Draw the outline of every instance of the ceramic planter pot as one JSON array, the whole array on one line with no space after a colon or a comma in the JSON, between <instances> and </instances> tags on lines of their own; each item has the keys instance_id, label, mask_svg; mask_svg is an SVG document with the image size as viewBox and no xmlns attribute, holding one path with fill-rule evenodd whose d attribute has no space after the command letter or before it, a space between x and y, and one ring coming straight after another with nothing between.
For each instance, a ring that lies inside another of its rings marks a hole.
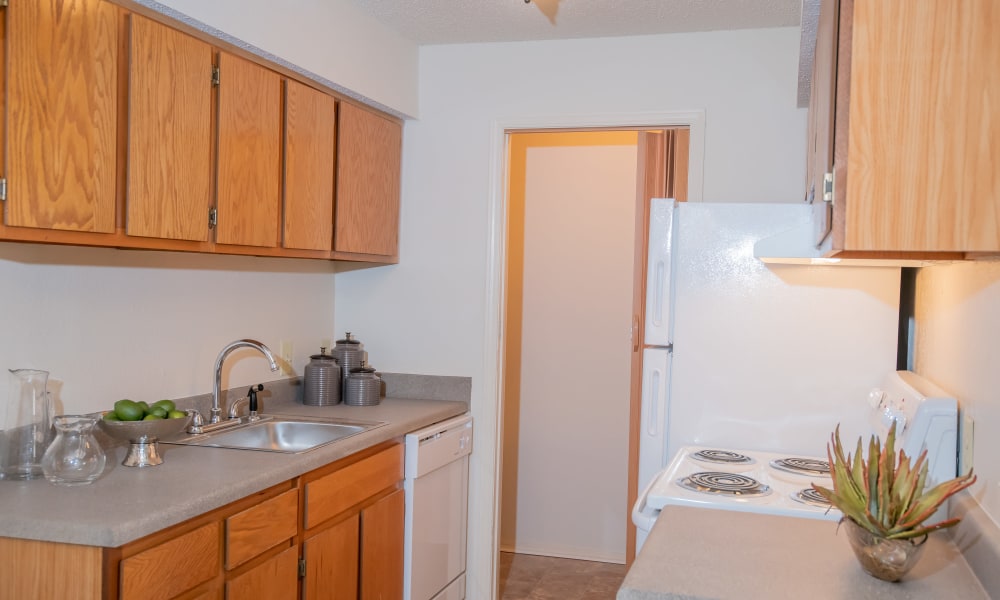
<instances>
[{"instance_id":1,"label":"ceramic planter pot","mask_svg":"<svg viewBox=\"0 0 1000 600\"><path fill-rule=\"evenodd\" d=\"M866 572L879 579L891 582L899 581L917 562L922 554L927 535L914 539L886 539L873 534L848 518L843 518L842 527L846 530L848 539L855 555Z\"/></svg>"}]
</instances>

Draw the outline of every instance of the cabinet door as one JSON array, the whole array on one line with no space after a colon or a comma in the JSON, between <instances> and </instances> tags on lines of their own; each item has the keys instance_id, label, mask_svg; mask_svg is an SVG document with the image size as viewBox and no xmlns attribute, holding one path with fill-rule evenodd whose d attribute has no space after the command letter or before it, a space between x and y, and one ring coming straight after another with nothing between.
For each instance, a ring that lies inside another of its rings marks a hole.
<instances>
[{"instance_id":1,"label":"cabinet door","mask_svg":"<svg viewBox=\"0 0 1000 600\"><path fill-rule=\"evenodd\" d=\"M208 241L208 215L211 199L211 151L212 51L208 44L135 14L130 16L127 205L127 235L199 241Z\"/></svg>"},{"instance_id":2,"label":"cabinet door","mask_svg":"<svg viewBox=\"0 0 1000 600\"><path fill-rule=\"evenodd\" d=\"M404 527L404 490L398 490L362 511L361 516L361 599L366 600L386 600L402 598L403 593Z\"/></svg>"},{"instance_id":3,"label":"cabinet door","mask_svg":"<svg viewBox=\"0 0 1000 600\"><path fill-rule=\"evenodd\" d=\"M839 0L826 0L821 3L817 30L810 96L808 137L807 144L807 179L806 200L813 205L814 241L818 245L825 239L832 227L832 203L824 199L826 174L833 172L834 152L835 109L839 24Z\"/></svg>"},{"instance_id":4,"label":"cabinet door","mask_svg":"<svg viewBox=\"0 0 1000 600\"><path fill-rule=\"evenodd\" d=\"M41 0L11 3L7 10L7 54L6 175L8 186L5 223L12 226L111 233L115 228L116 121L117 107L117 8L101 0Z\"/></svg>"},{"instance_id":5,"label":"cabinet door","mask_svg":"<svg viewBox=\"0 0 1000 600\"><path fill-rule=\"evenodd\" d=\"M335 230L334 247L336 251L394 256L398 255L398 241L402 129L400 124L374 113L343 101L340 105Z\"/></svg>"},{"instance_id":6,"label":"cabinet door","mask_svg":"<svg viewBox=\"0 0 1000 600\"><path fill-rule=\"evenodd\" d=\"M998 16L996 0L909 2L842 0L841 11L852 5L848 141L844 248L852 250L947 251L1000 252L1000 180L996 169L1000 138L1000 77L996 76L1000 55L1000 37L994 32Z\"/></svg>"},{"instance_id":7,"label":"cabinet door","mask_svg":"<svg viewBox=\"0 0 1000 600\"><path fill-rule=\"evenodd\" d=\"M276 600L295 600L298 596L298 546L293 546L226 583L226 600L255 600L259 599Z\"/></svg>"},{"instance_id":8,"label":"cabinet door","mask_svg":"<svg viewBox=\"0 0 1000 600\"><path fill-rule=\"evenodd\" d=\"M331 250L333 239L334 177L336 122L336 103L334 98L290 79L286 84L285 115L285 174L283 246L287 248L319 250Z\"/></svg>"},{"instance_id":9,"label":"cabinet door","mask_svg":"<svg viewBox=\"0 0 1000 600\"><path fill-rule=\"evenodd\" d=\"M216 243L272 247L277 246L280 197L281 79L278 74L254 63L222 52L219 57L218 164L218 184Z\"/></svg>"},{"instance_id":10,"label":"cabinet door","mask_svg":"<svg viewBox=\"0 0 1000 600\"><path fill-rule=\"evenodd\" d=\"M358 598L359 534L359 515L355 514L350 518L306 540L303 544L303 557L306 564L302 595L304 600L354 600Z\"/></svg>"}]
</instances>

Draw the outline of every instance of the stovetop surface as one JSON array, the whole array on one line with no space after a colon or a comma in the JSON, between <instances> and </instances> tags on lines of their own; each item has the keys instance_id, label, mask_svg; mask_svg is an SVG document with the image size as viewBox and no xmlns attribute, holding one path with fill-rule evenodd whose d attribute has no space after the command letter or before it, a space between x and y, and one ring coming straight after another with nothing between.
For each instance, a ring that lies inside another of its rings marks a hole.
<instances>
[{"instance_id":1,"label":"stovetop surface","mask_svg":"<svg viewBox=\"0 0 1000 600\"><path fill-rule=\"evenodd\" d=\"M804 475L781 470L771 465L771 461L793 458L805 459L813 466L824 461L822 457L807 457L791 454L748 450L689 446L681 448L668 466L657 478L649 492L646 503L649 507L658 510L668 505L680 505L836 521L842 517L840 511L808 504L793 498L803 490L810 488L812 482L832 489L832 482L828 476ZM734 495L723 493L708 493L685 488L684 481L694 473L735 473L754 479L771 492L761 495ZM711 462L697 459L698 452L710 457L721 455L727 457L725 462ZM731 453L745 455L751 461L733 460Z\"/></svg>"}]
</instances>

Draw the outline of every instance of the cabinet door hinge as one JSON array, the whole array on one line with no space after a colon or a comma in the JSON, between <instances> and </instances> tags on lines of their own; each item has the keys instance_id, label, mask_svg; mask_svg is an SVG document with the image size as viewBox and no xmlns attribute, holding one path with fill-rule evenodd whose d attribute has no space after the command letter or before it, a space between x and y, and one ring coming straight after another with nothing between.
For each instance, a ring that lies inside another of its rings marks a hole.
<instances>
[{"instance_id":1,"label":"cabinet door hinge","mask_svg":"<svg viewBox=\"0 0 1000 600\"><path fill-rule=\"evenodd\" d=\"M9 6L9 0L0 0L0 8L5 8Z\"/></svg>"},{"instance_id":2,"label":"cabinet door hinge","mask_svg":"<svg viewBox=\"0 0 1000 600\"><path fill-rule=\"evenodd\" d=\"M214 229L217 225L217 209L212 207L209 211L209 216L208 223L209 229Z\"/></svg>"},{"instance_id":3,"label":"cabinet door hinge","mask_svg":"<svg viewBox=\"0 0 1000 600\"><path fill-rule=\"evenodd\" d=\"M823 201L832 203L834 199L834 172L828 172L824 174L823 185Z\"/></svg>"},{"instance_id":4,"label":"cabinet door hinge","mask_svg":"<svg viewBox=\"0 0 1000 600\"><path fill-rule=\"evenodd\" d=\"M212 85L216 87L220 85L220 70L218 66L213 65L212 70L211 81Z\"/></svg>"},{"instance_id":5,"label":"cabinet door hinge","mask_svg":"<svg viewBox=\"0 0 1000 600\"><path fill-rule=\"evenodd\" d=\"M299 559L298 564L298 576L301 578L305 577L306 573L306 559Z\"/></svg>"},{"instance_id":6,"label":"cabinet door hinge","mask_svg":"<svg viewBox=\"0 0 1000 600\"><path fill-rule=\"evenodd\" d=\"M0 178L0 201L7 201L7 182L6 178Z\"/></svg>"}]
</instances>

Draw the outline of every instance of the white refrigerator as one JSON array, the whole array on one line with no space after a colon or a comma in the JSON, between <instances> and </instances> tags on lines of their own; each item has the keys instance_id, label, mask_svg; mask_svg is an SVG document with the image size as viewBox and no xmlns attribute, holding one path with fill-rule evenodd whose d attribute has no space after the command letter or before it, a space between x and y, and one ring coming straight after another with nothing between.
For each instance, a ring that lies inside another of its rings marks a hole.
<instances>
[{"instance_id":1,"label":"white refrigerator","mask_svg":"<svg viewBox=\"0 0 1000 600\"><path fill-rule=\"evenodd\" d=\"M666 198L651 201L638 476L640 493L680 447L690 445L796 453L812 456L825 456L825 444L838 422L845 440L868 431L866 416L858 404L896 364L900 270L896 267L766 265L753 256L755 242L808 221L809 206L794 204L677 203ZM646 537L639 530L637 550Z\"/></svg>"}]
</instances>

